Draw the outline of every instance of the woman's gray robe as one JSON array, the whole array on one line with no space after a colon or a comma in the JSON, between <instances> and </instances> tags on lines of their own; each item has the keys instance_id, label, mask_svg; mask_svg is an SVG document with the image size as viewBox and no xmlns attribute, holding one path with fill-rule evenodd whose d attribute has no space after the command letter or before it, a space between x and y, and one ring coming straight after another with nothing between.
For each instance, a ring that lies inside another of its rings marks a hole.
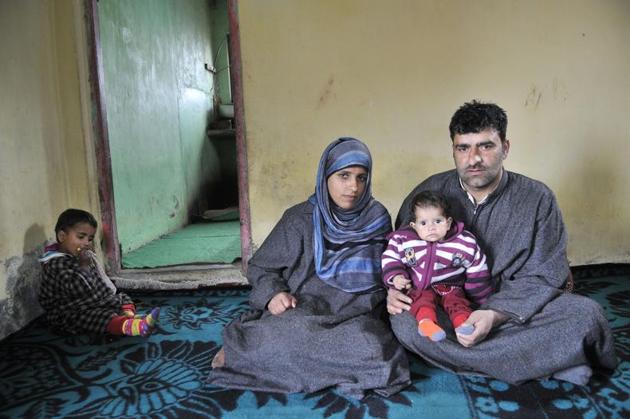
<instances>
[{"instance_id":1,"label":"woman's gray robe","mask_svg":"<svg viewBox=\"0 0 630 419\"><path fill-rule=\"evenodd\" d=\"M407 357L404 350L395 338L388 324L383 318L385 291L355 294L342 291L326 284L317 277L314 266L312 204L306 202L288 209L250 262L247 277L253 288L250 297L250 304L254 309L229 324L223 331L225 366L211 371L209 383L222 387L284 393L313 392L332 386L349 395L359 398L369 389L385 396L393 395L410 383ZM283 290L297 297L297 307L274 317L265 307L272 297Z\"/></svg>"}]
</instances>

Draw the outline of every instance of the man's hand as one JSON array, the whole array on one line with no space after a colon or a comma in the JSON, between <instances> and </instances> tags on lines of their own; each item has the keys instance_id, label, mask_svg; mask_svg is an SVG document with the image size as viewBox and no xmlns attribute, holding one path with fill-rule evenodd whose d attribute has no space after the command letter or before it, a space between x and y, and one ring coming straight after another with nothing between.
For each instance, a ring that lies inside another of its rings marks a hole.
<instances>
[{"instance_id":1,"label":"man's hand","mask_svg":"<svg viewBox=\"0 0 630 419\"><path fill-rule=\"evenodd\" d=\"M470 347L484 340L494 326L495 327L507 321L508 317L505 315L493 310L476 310L470 314L469 318L463 323L474 326L474 331L469 335L456 335L458 341L465 347Z\"/></svg>"},{"instance_id":2,"label":"man's hand","mask_svg":"<svg viewBox=\"0 0 630 419\"><path fill-rule=\"evenodd\" d=\"M402 275L396 275L393 279L392 281L394 286L397 290L401 290L410 289L411 287L411 280L406 278Z\"/></svg>"},{"instance_id":3,"label":"man's hand","mask_svg":"<svg viewBox=\"0 0 630 419\"><path fill-rule=\"evenodd\" d=\"M267 306L270 312L274 315L278 315L284 312L288 309L295 308L297 304L297 299L292 295L286 292L280 292L273 297L269 302Z\"/></svg>"},{"instance_id":4,"label":"man's hand","mask_svg":"<svg viewBox=\"0 0 630 419\"><path fill-rule=\"evenodd\" d=\"M412 299L400 291L392 288L388 289L387 304L387 311L393 315L402 313L404 311L408 311L411 307Z\"/></svg>"}]
</instances>

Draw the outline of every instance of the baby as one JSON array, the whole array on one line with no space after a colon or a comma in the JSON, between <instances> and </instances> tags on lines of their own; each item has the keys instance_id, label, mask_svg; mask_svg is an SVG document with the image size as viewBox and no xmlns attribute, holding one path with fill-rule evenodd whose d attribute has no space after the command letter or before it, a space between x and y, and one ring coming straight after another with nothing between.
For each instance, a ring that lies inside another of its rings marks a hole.
<instances>
[{"instance_id":1,"label":"baby","mask_svg":"<svg viewBox=\"0 0 630 419\"><path fill-rule=\"evenodd\" d=\"M68 209L59 216L55 229L57 243L46 247L44 256L39 259L42 266L42 280L39 292L39 301L46 313L46 317L50 326L59 332L71 334L81 334L85 333L139 336L147 336L153 331L159 315L159 308L155 308L145 316L136 316L134 304L130 297L123 293L119 293L114 285L104 272L93 251L93 242L97 227L96 219L88 212L77 209Z\"/></svg>"},{"instance_id":2,"label":"baby","mask_svg":"<svg viewBox=\"0 0 630 419\"><path fill-rule=\"evenodd\" d=\"M476 241L474 235L464 229L461 222L453 222L448 202L443 195L432 191L424 191L417 194L412 200L410 224L390 233L388 245L382 257L383 278L386 286L402 290L408 290L408 294L413 300L410 311L418 321L418 332L434 341L443 340L446 335L443 329L437 324L436 303L440 302L458 334L467 335L473 333L473 326L465 323L472 311L468 297L478 304L484 303L493 290L485 256Z\"/></svg>"}]
</instances>

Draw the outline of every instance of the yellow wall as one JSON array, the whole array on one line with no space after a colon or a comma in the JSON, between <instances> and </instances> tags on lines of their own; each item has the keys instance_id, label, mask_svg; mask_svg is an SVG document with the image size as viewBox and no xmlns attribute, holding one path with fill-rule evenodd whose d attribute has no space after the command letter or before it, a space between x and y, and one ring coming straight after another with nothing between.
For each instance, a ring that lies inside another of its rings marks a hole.
<instances>
[{"instance_id":1,"label":"yellow wall","mask_svg":"<svg viewBox=\"0 0 630 419\"><path fill-rule=\"evenodd\" d=\"M83 19L79 1L66 0L23 0L19 1L0 1L0 49L2 56L0 67L0 247L0 315L18 318L23 324L31 319L37 308L32 303L36 297L37 267L36 257L46 239L52 239L57 215L67 207L77 207L97 212L97 202L93 176L93 150L86 150L86 139L90 133L85 130L87 114L81 110L86 98L86 90L79 87L85 82L85 47L82 38ZM5 334L7 324L3 322L0 338Z\"/></svg>"},{"instance_id":2,"label":"yellow wall","mask_svg":"<svg viewBox=\"0 0 630 419\"><path fill-rule=\"evenodd\" d=\"M313 191L317 161L325 145L337 136L357 136L370 146L375 162L374 193L395 215L402 199L414 185L431 173L453 168L447 127L452 114L461 103L475 98L497 102L507 110L512 148L505 167L546 182L557 194L570 235L569 254L572 265L630 261L630 171L626 162L630 137L627 121L630 110L630 2L624 0L510 1L437 0L433 1L399 0L239 0L253 240L259 246L286 206L304 199Z\"/></svg>"}]
</instances>

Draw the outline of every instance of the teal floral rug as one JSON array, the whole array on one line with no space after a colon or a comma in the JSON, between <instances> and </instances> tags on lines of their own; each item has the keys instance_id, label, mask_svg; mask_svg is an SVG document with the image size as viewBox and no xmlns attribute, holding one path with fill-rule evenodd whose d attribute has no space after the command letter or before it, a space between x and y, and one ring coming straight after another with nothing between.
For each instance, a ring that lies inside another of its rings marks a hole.
<instances>
[{"instance_id":1,"label":"teal floral rug","mask_svg":"<svg viewBox=\"0 0 630 419\"><path fill-rule=\"evenodd\" d=\"M418 358L412 358L413 385L389 400L372 394L361 401L348 399L333 391L287 395L220 389L205 384L212 357L221 345L221 330L226 323L247 309L247 289L207 290L133 295L143 309L159 305L162 309L158 331L147 339L82 336L66 337L51 334L42 319L37 320L21 331L0 342L0 417L13 418L379 418L625 418L630 417L628 394L630 390L630 276L600 272L601 276L576 277L576 292L592 297L603 306L614 332L620 365L612 376L596 375L586 388L551 379L530 382L520 386L513 386L497 380L472 376L462 377L428 366Z\"/></svg>"}]
</instances>

